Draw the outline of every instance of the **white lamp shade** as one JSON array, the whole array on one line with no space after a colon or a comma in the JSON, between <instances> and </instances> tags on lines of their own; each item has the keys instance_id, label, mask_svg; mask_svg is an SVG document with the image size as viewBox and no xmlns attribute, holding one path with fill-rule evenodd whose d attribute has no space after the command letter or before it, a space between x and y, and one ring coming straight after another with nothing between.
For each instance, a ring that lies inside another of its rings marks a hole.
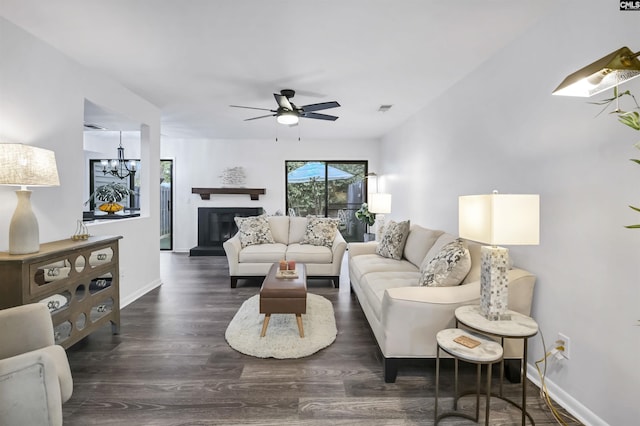
<instances>
[{"instance_id":1,"label":"white lamp shade","mask_svg":"<svg viewBox=\"0 0 640 426\"><path fill-rule=\"evenodd\" d=\"M459 196L459 233L460 237L482 243L494 245L539 245L539 195L529 194L488 194L483 195Z\"/></svg>"},{"instance_id":2,"label":"white lamp shade","mask_svg":"<svg viewBox=\"0 0 640 426\"><path fill-rule=\"evenodd\" d=\"M385 193L371 193L368 197L368 210L373 213L380 214L387 214L391 212L391 194Z\"/></svg>"},{"instance_id":3,"label":"white lamp shade","mask_svg":"<svg viewBox=\"0 0 640 426\"><path fill-rule=\"evenodd\" d=\"M0 185L33 186L59 186L59 180L54 152L52 151L28 145L18 144L0 144Z\"/></svg>"}]
</instances>

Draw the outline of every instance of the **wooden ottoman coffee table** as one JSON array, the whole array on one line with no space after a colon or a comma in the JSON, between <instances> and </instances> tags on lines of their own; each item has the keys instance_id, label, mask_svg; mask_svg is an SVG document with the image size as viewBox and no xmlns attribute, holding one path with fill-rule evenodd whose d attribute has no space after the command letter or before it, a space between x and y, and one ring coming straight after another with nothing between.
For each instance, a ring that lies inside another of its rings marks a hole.
<instances>
[{"instance_id":1,"label":"wooden ottoman coffee table","mask_svg":"<svg viewBox=\"0 0 640 426\"><path fill-rule=\"evenodd\" d=\"M271 314L295 314L299 331L300 337L304 338L304 333L301 314L306 314L306 299L307 290L305 265L300 263L296 264L297 278L279 278L277 275L279 268L278 262L270 268L268 275L265 278L260 291L260 313L265 315L264 321L261 333L261 337L265 337Z\"/></svg>"}]
</instances>

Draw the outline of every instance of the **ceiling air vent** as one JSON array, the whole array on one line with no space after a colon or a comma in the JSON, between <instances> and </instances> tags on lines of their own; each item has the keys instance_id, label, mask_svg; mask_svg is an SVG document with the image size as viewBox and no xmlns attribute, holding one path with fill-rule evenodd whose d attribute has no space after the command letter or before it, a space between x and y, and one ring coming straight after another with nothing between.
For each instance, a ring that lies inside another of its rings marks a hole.
<instances>
[{"instance_id":1,"label":"ceiling air vent","mask_svg":"<svg viewBox=\"0 0 640 426\"><path fill-rule=\"evenodd\" d=\"M107 129L98 125L89 123L84 123L84 127L87 128L95 130L107 130Z\"/></svg>"}]
</instances>

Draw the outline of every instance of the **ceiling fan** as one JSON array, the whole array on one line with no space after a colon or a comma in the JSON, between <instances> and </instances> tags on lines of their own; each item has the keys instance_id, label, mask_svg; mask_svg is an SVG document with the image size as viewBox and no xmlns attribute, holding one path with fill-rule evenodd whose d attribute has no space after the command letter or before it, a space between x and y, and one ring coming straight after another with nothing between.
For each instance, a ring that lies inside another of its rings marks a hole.
<instances>
[{"instance_id":1,"label":"ceiling fan","mask_svg":"<svg viewBox=\"0 0 640 426\"><path fill-rule=\"evenodd\" d=\"M298 123L299 118L305 118L326 120L333 121L338 120L337 116L318 113L316 111L339 107L339 103L335 101L311 104L298 107L289 100L295 96L295 91L291 89L282 89L279 94L273 93L278 106L277 110L271 109L234 105L230 105L230 107L269 111L273 114L268 114L243 120L248 121L275 116L278 123L292 125Z\"/></svg>"}]
</instances>

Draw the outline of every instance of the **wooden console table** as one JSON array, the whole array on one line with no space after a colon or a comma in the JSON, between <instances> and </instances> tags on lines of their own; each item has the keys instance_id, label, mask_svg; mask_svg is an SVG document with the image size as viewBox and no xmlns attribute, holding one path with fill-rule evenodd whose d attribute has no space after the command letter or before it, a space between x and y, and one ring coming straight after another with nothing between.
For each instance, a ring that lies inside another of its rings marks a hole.
<instances>
[{"instance_id":1,"label":"wooden console table","mask_svg":"<svg viewBox=\"0 0 640 426\"><path fill-rule=\"evenodd\" d=\"M0 252L0 309L31 303L45 303L49 308L54 326L55 342L67 348L110 321L113 334L118 334L120 323L119 292L119 254L118 241L122 236L101 236L82 241L63 240L42 244L39 252L25 255L12 255L6 252Z\"/></svg>"},{"instance_id":2,"label":"wooden console table","mask_svg":"<svg viewBox=\"0 0 640 426\"><path fill-rule=\"evenodd\" d=\"M192 188L192 194L199 194L202 200L209 200L211 194L222 194L226 195L233 194L248 194L251 200L258 200L260 195L266 194L265 188Z\"/></svg>"}]
</instances>

